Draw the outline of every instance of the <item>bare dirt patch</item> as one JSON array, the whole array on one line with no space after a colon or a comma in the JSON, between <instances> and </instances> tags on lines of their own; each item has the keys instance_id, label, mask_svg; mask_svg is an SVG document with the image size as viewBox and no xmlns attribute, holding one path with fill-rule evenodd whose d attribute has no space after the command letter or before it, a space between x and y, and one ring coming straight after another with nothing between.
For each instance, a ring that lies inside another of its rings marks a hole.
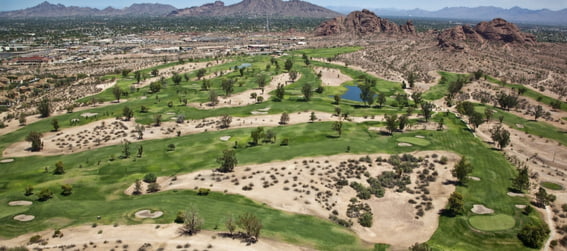
<instances>
[{"instance_id":1,"label":"bare dirt patch","mask_svg":"<svg viewBox=\"0 0 567 251\"><path fill-rule=\"evenodd\" d=\"M324 86L339 86L343 83L354 80L349 76L345 74L344 74L338 69L327 68L321 67L314 67L314 72L318 74L320 73L321 75L321 80Z\"/></svg>"},{"instance_id":2,"label":"bare dirt patch","mask_svg":"<svg viewBox=\"0 0 567 251\"><path fill-rule=\"evenodd\" d=\"M178 234L179 224L166 224L162 225L148 224L141 224L139 225L111 226L105 225L94 228L90 226L81 226L63 229L59 230L64 234L62 238L52 238L53 230L46 230L41 232L25 234L9 240L3 240L1 245L11 247L22 246L26 246L30 249L36 248L49 249L59 249L64 246L68 247L72 245L79 247L83 250L108 250L117 249L117 246L126 250L137 250L144 246L146 250L155 250L161 248L165 250L215 250L238 251L278 251L282 250L293 251L306 251L311 249L297 246L266 238L259 237L258 242L250 245L238 239L226 238L217 232L207 231L202 231L192 237ZM47 245L42 245L36 244L28 245L29 240L32 235L40 235L43 239L47 239Z\"/></svg>"},{"instance_id":3,"label":"bare dirt patch","mask_svg":"<svg viewBox=\"0 0 567 251\"><path fill-rule=\"evenodd\" d=\"M20 214L21 215L17 215L13 217L14 220L22 222L25 222L33 220L36 217L32 215Z\"/></svg>"},{"instance_id":4,"label":"bare dirt patch","mask_svg":"<svg viewBox=\"0 0 567 251\"><path fill-rule=\"evenodd\" d=\"M21 200L19 201L11 201L7 204L10 206L28 206L33 204L33 202L31 201L25 201Z\"/></svg>"},{"instance_id":5,"label":"bare dirt patch","mask_svg":"<svg viewBox=\"0 0 567 251\"><path fill-rule=\"evenodd\" d=\"M486 207L483 205L477 204L476 203L470 211L476 214L493 214L494 212L494 210Z\"/></svg>"},{"instance_id":6,"label":"bare dirt patch","mask_svg":"<svg viewBox=\"0 0 567 251\"><path fill-rule=\"evenodd\" d=\"M368 172L369 177L375 177L383 172L392 170L392 166L385 162L368 163L360 160L364 155L346 155L341 155L295 159L286 161L236 167L235 172L225 174L208 170L157 180L163 190L207 188L221 192L240 194L278 209L296 213L309 214L327 219L335 210L338 217L348 219L347 212L351 198L357 197L355 190L349 186L337 186L339 177L365 184L367 177L360 172ZM373 225L370 229L360 226L356 219L352 219L354 224L352 228L364 241L386 243L405 248L416 242L423 242L429 239L438 225L438 211L443 208L450 193L454 190L454 186L445 183L452 178L449 167L459 158L456 154L445 152L420 152L411 154L417 157L424 157L427 161L427 169L415 169L409 177L411 181L411 192L397 192L387 189L384 197L358 201L368 204L374 214ZM436 175L424 186L418 187L418 174L431 175L433 171ZM435 154L447 156L450 160L447 165L437 164L430 156ZM387 159L389 155L368 155L371 160L379 158ZM133 184L125 192L130 194L133 189ZM422 192L425 187L428 194Z\"/></svg>"}]
</instances>

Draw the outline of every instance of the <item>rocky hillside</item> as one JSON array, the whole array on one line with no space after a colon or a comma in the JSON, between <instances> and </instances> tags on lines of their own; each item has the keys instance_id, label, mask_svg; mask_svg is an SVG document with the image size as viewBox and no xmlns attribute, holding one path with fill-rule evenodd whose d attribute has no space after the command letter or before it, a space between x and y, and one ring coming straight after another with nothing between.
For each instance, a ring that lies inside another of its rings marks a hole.
<instances>
[{"instance_id":1,"label":"rocky hillside","mask_svg":"<svg viewBox=\"0 0 567 251\"><path fill-rule=\"evenodd\" d=\"M521 32L516 25L500 18L496 18L489 22L482 22L473 27L466 25L461 25L445 30L438 35L438 45L443 48L462 50L467 48L469 43L476 44L494 43L507 44L535 45L536 41L535 36L531 34Z\"/></svg>"},{"instance_id":2,"label":"rocky hillside","mask_svg":"<svg viewBox=\"0 0 567 251\"><path fill-rule=\"evenodd\" d=\"M110 7L100 10L95 8L71 6L67 6L60 4L52 4L47 1L33 7L14 11L0 12L0 17L14 18L25 17L59 17L82 16L144 16L142 15L151 16L160 16L165 15L176 9L176 8L170 5L158 4L134 4L128 7L121 9L117 9Z\"/></svg>"},{"instance_id":3,"label":"rocky hillside","mask_svg":"<svg viewBox=\"0 0 567 251\"><path fill-rule=\"evenodd\" d=\"M306 2L299 0L281 1L283 0L243 0L242 2L227 6L221 1L217 1L213 3L207 4L197 7L193 7L171 12L169 16L200 16L229 17L249 17L269 15L273 17L298 17L327 18L340 16L340 14L325 8Z\"/></svg>"},{"instance_id":4,"label":"rocky hillside","mask_svg":"<svg viewBox=\"0 0 567 251\"><path fill-rule=\"evenodd\" d=\"M399 25L386 19L378 17L376 14L368 10L364 9L365 10L352 12L345 17L343 16L328 20L319 25L315 30L315 34L318 36L325 36L339 34L348 34L363 35L379 33L400 34L416 34L415 28L412 22L408 21L405 25Z\"/></svg>"}]
</instances>

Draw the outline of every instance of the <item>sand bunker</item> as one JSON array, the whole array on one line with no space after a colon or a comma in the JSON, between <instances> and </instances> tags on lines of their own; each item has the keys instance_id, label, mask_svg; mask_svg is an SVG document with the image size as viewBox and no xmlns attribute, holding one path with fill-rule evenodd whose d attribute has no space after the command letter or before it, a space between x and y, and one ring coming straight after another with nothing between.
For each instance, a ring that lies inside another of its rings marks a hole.
<instances>
[{"instance_id":1,"label":"sand bunker","mask_svg":"<svg viewBox=\"0 0 567 251\"><path fill-rule=\"evenodd\" d=\"M136 212L135 215L138 218L158 218L162 216L163 214L163 212L161 211L156 211L152 212L149 210L143 210Z\"/></svg>"},{"instance_id":2,"label":"sand bunker","mask_svg":"<svg viewBox=\"0 0 567 251\"><path fill-rule=\"evenodd\" d=\"M2 159L4 160L0 160L0 163L10 163L14 161L14 159Z\"/></svg>"},{"instance_id":3,"label":"sand bunker","mask_svg":"<svg viewBox=\"0 0 567 251\"><path fill-rule=\"evenodd\" d=\"M19 201L12 201L7 204L10 206L28 206L33 204L33 202L29 201L25 201L21 200Z\"/></svg>"},{"instance_id":4,"label":"sand bunker","mask_svg":"<svg viewBox=\"0 0 567 251\"><path fill-rule=\"evenodd\" d=\"M17 221L25 222L33 220L36 217L32 215L19 214L21 215L15 215L13 219Z\"/></svg>"},{"instance_id":5,"label":"sand bunker","mask_svg":"<svg viewBox=\"0 0 567 251\"><path fill-rule=\"evenodd\" d=\"M473 176L469 176L467 177L471 180L477 181L480 181L480 178Z\"/></svg>"},{"instance_id":6,"label":"sand bunker","mask_svg":"<svg viewBox=\"0 0 567 251\"><path fill-rule=\"evenodd\" d=\"M94 117L98 115L98 113L92 113L88 112L86 113L82 113L80 116L85 118Z\"/></svg>"},{"instance_id":7,"label":"sand bunker","mask_svg":"<svg viewBox=\"0 0 567 251\"><path fill-rule=\"evenodd\" d=\"M475 204L471 210L473 213L478 214L493 214L494 212L494 210L486 207L484 205L476 204Z\"/></svg>"},{"instance_id":8,"label":"sand bunker","mask_svg":"<svg viewBox=\"0 0 567 251\"><path fill-rule=\"evenodd\" d=\"M518 204L520 205L515 205L516 208L520 209L524 209L528 206L526 205L522 205Z\"/></svg>"},{"instance_id":9,"label":"sand bunker","mask_svg":"<svg viewBox=\"0 0 567 251\"><path fill-rule=\"evenodd\" d=\"M220 138L221 141L226 141L230 140L231 136L223 136L221 137Z\"/></svg>"},{"instance_id":10,"label":"sand bunker","mask_svg":"<svg viewBox=\"0 0 567 251\"><path fill-rule=\"evenodd\" d=\"M507 195L513 197L522 197L525 195L521 193L508 192Z\"/></svg>"},{"instance_id":11,"label":"sand bunker","mask_svg":"<svg viewBox=\"0 0 567 251\"><path fill-rule=\"evenodd\" d=\"M398 146L407 147L409 147L414 146L412 144L408 143L398 143Z\"/></svg>"}]
</instances>

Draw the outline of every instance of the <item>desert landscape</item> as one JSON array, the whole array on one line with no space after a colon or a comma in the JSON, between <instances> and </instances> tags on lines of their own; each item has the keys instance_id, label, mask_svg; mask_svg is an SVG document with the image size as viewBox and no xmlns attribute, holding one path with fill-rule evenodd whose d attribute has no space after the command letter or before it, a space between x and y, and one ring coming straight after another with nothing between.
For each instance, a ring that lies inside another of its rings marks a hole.
<instances>
[{"instance_id":1,"label":"desert landscape","mask_svg":"<svg viewBox=\"0 0 567 251\"><path fill-rule=\"evenodd\" d=\"M567 130L566 43L546 40L564 35L561 28L546 29L510 22L497 16L476 23L397 19L389 20L368 9L341 14L305 1L245 0L236 4L214 3L182 9L163 4L137 4L121 9L99 9L43 3L27 9L0 12L0 21L7 23L7 32L0 31L0 41L19 41L26 46L2 45L0 79L0 250L447 250L565 250L567 246ZM57 25L85 32L81 35L60 33L57 29L42 32L41 26ZM239 14L273 8L274 16L240 18ZM15 22L28 17L45 18L45 24L29 21ZM22 25L30 30L27 38L17 37ZM69 16L79 21L64 23Z\"/></svg>"}]
</instances>

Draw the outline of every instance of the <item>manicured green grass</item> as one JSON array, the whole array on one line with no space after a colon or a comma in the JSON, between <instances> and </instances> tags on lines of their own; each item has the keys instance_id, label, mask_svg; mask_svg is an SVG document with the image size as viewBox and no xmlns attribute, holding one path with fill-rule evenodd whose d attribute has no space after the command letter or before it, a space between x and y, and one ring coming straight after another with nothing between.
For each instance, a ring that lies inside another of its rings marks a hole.
<instances>
[{"instance_id":1,"label":"manicured green grass","mask_svg":"<svg viewBox=\"0 0 567 251\"><path fill-rule=\"evenodd\" d=\"M351 47L338 47L334 48L314 49L310 49L298 50L293 52L295 55L300 57L303 53L310 57L319 58L333 58L341 54L344 54L358 51L363 49L363 47L358 46L355 46Z\"/></svg>"},{"instance_id":2,"label":"manicured green grass","mask_svg":"<svg viewBox=\"0 0 567 251\"><path fill-rule=\"evenodd\" d=\"M486 231L498 231L510 229L514 227L516 223L514 217L508 215L502 214L497 214L495 215L487 215L489 216L481 215L477 215L469 217L469 223L475 228L479 230Z\"/></svg>"},{"instance_id":3,"label":"manicured green grass","mask_svg":"<svg viewBox=\"0 0 567 251\"><path fill-rule=\"evenodd\" d=\"M437 100L442 98L448 94L448 89L450 81L451 82L457 81L458 78L461 77L467 76L467 74L459 74L439 71L438 73L440 74L442 78L441 78L437 84L433 86L428 90L423 93L422 97L426 100L432 101Z\"/></svg>"},{"instance_id":4,"label":"manicured green grass","mask_svg":"<svg viewBox=\"0 0 567 251\"><path fill-rule=\"evenodd\" d=\"M540 185L545 188L552 190L563 190L563 186L559 184L551 182L541 182Z\"/></svg>"},{"instance_id":5,"label":"manicured green grass","mask_svg":"<svg viewBox=\"0 0 567 251\"><path fill-rule=\"evenodd\" d=\"M426 146L430 144L430 141L427 140L422 138L412 137L401 137L396 140L399 142L409 143L411 144L419 146Z\"/></svg>"}]
</instances>

